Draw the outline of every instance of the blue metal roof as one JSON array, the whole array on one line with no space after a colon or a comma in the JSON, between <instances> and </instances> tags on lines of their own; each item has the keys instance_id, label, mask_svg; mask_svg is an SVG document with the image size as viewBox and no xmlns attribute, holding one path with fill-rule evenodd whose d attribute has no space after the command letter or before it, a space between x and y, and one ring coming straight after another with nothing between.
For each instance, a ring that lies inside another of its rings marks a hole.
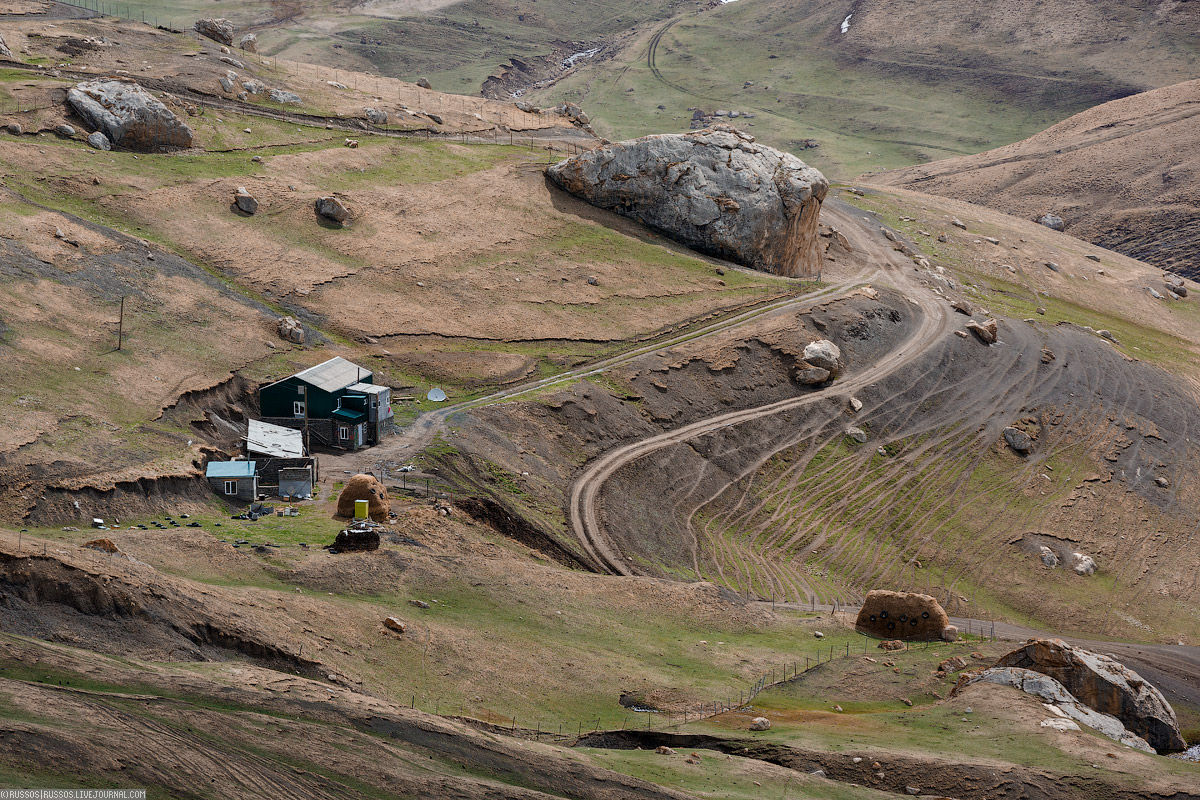
<instances>
[{"instance_id":1,"label":"blue metal roof","mask_svg":"<svg viewBox=\"0 0 1200 800\"><path fill-rule=\"evenodd\" d=\"M356 423L364 421L368 418L365 412L352 409L340 408L335 410L332 414L334 418L347 421L351 423Z\"/></svg>"},{"instance_id":2,"label":"blue metal roof","mask_svg":"<svg viewBox=\"0 0 1200 800\"><path fill-rule=\"evenodd\" d=\"M256 470L256 461L227 461L223 462L209 462L206 469L206 478L245 478L254 477Z\"/></svg>"}]
</instances>

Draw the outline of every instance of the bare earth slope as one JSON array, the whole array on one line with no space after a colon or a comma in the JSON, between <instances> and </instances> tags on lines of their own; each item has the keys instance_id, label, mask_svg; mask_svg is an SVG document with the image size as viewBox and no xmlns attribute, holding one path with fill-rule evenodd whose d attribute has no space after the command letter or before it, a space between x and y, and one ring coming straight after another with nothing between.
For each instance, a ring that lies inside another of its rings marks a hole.
<instances>
[{"instance_id":1,"label":"bare earth slope","mask_svg":"<svg viewBox=\"0 0 1200 800\"><path fill-rule=\"evenodd\" d=\"M958 157L871 176L873 182L904 186L984 205L1021 217L1035 218L1049 212L1063 218L1068 234L1170 270L1194 277L1200 274L1200 82L1193 80L1103 104L1074 116L1026 140L977 155Z\"/></svg>"}]
</instances>

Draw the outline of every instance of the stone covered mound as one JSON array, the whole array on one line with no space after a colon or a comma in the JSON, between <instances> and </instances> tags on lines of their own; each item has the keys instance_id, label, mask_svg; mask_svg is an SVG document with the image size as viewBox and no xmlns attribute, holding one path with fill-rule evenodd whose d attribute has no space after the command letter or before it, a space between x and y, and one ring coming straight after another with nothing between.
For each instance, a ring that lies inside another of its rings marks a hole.
<instances>
[{"instance_id":1,"label":"stone covered mound","mask_svg":"<svg viewBox=\"0 0 1200 800\"><path fill-rule=\"evenodd\" d=\"M879 590L872 590L867 595L856 619L856 628L860 631L880 638L925 641L941 639L950 626L948 617L936 599L930 595Z\"/></svg>"},{"instance_id":2,"label":"stone covered mound","mask_svg":"<svg viewBox=\"0 0 1200 800\"><path fill-rule=\"evenodd\" d=\"M390 506L386 488L371 474L358 474L349 479L338 498L337 511L338 516L354 518L356 500L367 500L369 504L368 509L370 518L379 522L386 522L389 516Z\"/></svg>"},{"instance_id":3,"label":"stone covered mound","mask_svg":"<svg viewBox=\"0 0 1200 800\"><path fill-rule=\"evenodd\" d=\"M993 665L993 669L1012 668L1028 669L1054 678L1076 699L1096 711L1116 717L1130 731L1143 739L1158 752L1175 752L1185 749L1186 745L1180 733L1174 710L1159 691L1134 671L1107 656L1076 648L1056 639L1033 639L1003 657Z\"/></svg>"},{"instance_id":4,"label":"stone covered mound","mask_svg":"<svg viewBox=\"0 0 1200 800\"><path fill-rule=\"evenodd\" d=\"M767 272L792 277L817 276L823 259L818 244L818 217L829 184L822 174L794 156L757 143L754 138L725 125L683 134L660 134L604 146L554 164L546 171L550 178L565 190L597 206L628 216L698 251Z\"/></svg>"},{"instance_id":5,"label":"stone covered mound","mask_svg":"<svg viewBox=\"0 0 1200 800\"><path fill-rule=\"evenodd\" d=\"M84 81L69 90L67 100L74 111L92 130L102 132L112 144L140 151L151 152L167 149L192 147L193 131L161 102L135 82L115 79Z\"/></svg>"}]
</instances>

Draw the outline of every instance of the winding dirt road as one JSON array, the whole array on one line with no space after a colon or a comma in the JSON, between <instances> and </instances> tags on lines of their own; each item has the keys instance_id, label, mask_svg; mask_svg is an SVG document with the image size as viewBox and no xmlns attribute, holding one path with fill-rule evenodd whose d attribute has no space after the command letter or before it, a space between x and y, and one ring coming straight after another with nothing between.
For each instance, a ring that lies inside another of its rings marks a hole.
<instances>
[{"instance_id":1,"label":"winding dirt road","mask_svg":"<svg viewBox=\"0 0 1200 800\"><path fill-rule=\"evenodd\" d=\"M821 390L758 407L718 415L614 449L593 462L573 484L570 494L570 524L583 549L602 568L619 575L635 575L628 557L622 557L606 533L596 510L596 500L606 480L627 464L663 448L688 441L720 429L823 401L832 394L844 394L871 384L912 362L929 346L946 334L949 324L947 307L941 300L911 284L906 276L912 265L888 244L875 228L869 227L856 209L829 201L822 210L823 218L834 221L851 243L854 252L863 254L876 268L872 278L886 275L922 312L921 323L911 337L892 353L860 372ZM835 295L809 299L809 307L834 299Z\"/></svg>"}]
</instances>

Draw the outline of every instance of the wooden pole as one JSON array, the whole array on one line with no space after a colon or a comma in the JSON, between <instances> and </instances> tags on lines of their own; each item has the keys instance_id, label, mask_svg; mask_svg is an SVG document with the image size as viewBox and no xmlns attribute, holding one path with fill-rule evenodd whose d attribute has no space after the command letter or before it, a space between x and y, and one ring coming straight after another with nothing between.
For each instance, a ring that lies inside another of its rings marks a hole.
<instances>
[{"instance_id":1,"label":"wooden pole","mask_svg":"<svg viewBox=\"0 0 1200 800\"><path fill-rule=\"evenodd\" d=\"M125 300L125 296L122 296L121 300L119 324L117 347L118 352L122 349L123 325L123 321Z\"/></svg>"}]
</instances>

